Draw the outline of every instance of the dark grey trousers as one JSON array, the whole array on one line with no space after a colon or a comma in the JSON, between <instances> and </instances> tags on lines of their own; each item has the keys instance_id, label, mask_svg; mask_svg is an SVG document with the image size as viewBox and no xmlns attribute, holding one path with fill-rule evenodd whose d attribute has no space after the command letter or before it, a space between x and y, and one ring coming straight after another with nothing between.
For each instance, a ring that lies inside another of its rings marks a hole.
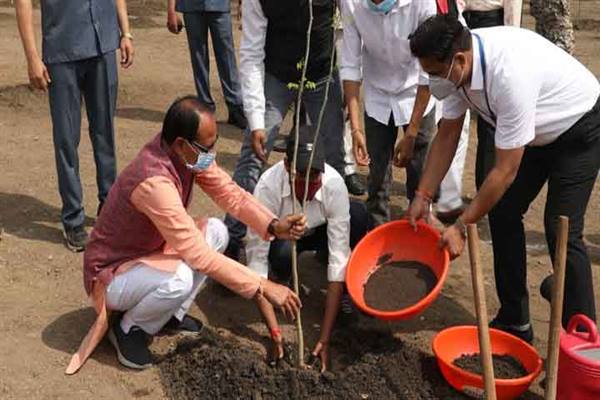
<instances>
[{"instance_id":1,"label":"dark grey trousers","mask_svg":"<svg viewBox=\"0 0 600 400\"><path fill-rule=\"evenodd\" d=\"M370 117L365 112L365 132L367 144L367 148L370 158L368 181L368 198L366 203L373 227L375 227L391 220L391 214L389 202L390 198L390 189L392 182L392 159L399 129L395 125L392 114L387 125L381 123ZM411 201L418 185L430 142L436 133L435 108L423 118L415 144L413 157L406 168L407 178L406 182L407 196Z\"/></svg>"},{"instance_id":2,"label":"dark grey trousers","mask_svg":"<svg viewBox=\"0 0 600 400\"><path fill-rule=\"evenodd\" d=\"M53 138L59 190L62 201L61 219L65 229L72 229L83 224L85 217L82 201L83 195L79 172L78 148L81 134L81 103L84 98L89 124L89 134L93 149L96 166L96 177L98 189L98 201L103 202L116 178L116 170L113 117L115 112L118 86L116 59L115 51L100 56L79 61L51 64L47 65L52 82L49 87L49 101L53 127Z\"/></svg>"},{"instance_id":3,"label":"dark grey trousers","mask_svg":"<svg viewBox=\"0 0 600 400\"><path fill-rule=\"evenodd\" d=\"M202 101L214 108L215 104L210 92L209 55L208 34L210 30L215 56L218 71L225 101L230 111L242 111L242 104L241 89L239 81L232 30L231 12L192 12L184 13L184 17L193 70L195 84L198 96Z\"/></svg>"}]
</instances>

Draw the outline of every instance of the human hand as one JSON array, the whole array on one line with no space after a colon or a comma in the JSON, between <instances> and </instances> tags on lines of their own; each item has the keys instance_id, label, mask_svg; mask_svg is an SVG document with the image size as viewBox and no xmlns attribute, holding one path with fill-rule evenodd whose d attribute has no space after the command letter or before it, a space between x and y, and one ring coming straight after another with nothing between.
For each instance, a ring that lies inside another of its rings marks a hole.
<instances>
[{"instance_id":1,"label":"human hand","mask_svg":"<svg viewBox=\"0 0 600 400\"><path fill-rule=\"evenodd\" d=\"M278 328L273 332L272 330L271 337L271 347L268 353L267 358L267 363L272 367L277 366L278 362L284 358L285 354L285 350L284 346L283 337L280 330Z\"/></svg>"},{"instance_id":2,"label":"human hand","mask_svg":"<svg viewBox=\"0 0 600 400\"><path fill-rule=\"evenodd\" d=\"M47 68L40 58L38 58L29 63L28 68L28 74L31 86L35 88L46 92L51 81Z\"/></svg>"},{"instance_id":3,"label":"human hand","mask_svg":"<svg viewBox=\"0 0 600 400\"><path fill-rule=\"evenodd\" d=\"M173 11L169 11L167 17L167 27L170 32L174 34L179 34L183 28L183 23L180 15Z\"/></svg>"},{"instance_id":4,"label":"human hand","mask_svg":"<svg viewBox=\"0 0 600 400\"><path fill-rule=\"evenodd\" d=\"M280 239L289 240L299 240L304 234L306 227L307 218L302 214L296 214L294 215L288 215L281 219L274 222L273 227L273 231L276 237Z\"/></svg>"},{"instance_id":5,"label":"human hand","mask_svg":"<svg viewBox=\"0 0 600 400\"><path fill-rule=\"evenodd\" d=\"M251 138L251 143L253 151L260 160L265 163L267 162L265 150L266 134L265 129L257 129L251 132L252 137Z\"/></svg>"},{"instance_id":6,"label":"human hand","mask_svg":"<svg viewBox=\"0 0 600 400\"><path fill-rule=\"evenodd\" d=\"M361 166L368 166L370 162L370 158L367 150L366 141L364 133L361 130L357 129L352 131L353 150L353 154L357 164Z\"/></svg>"},{"instance_id":7,"label":"human hand","mask_svg":"<svg viewBox=\"0 0 600 400\"><path fill-rule=\"evenodd\" d=\"M410 224L416 232L417 228L417 221L424 219L428 222L430 221L431 211L431 204L432 200L423 194L419 191L417 191L406 212L404 217L408 219Z\"/></svg>"},{"instance_id":8,"label":"human hand","mask_svg":"<svg viewBox=\"0 0 600 400\"><path fill-rule=\"evenodd\" d=\"M312 353L312 357L316 359L316 358L320 359L321 363L321 367L320 372L322 373L326 371L328 367L329 359L329 346L328 342L319 340L316 345Z\"/></svg>"},{"instance_id":9,"label":"human hand","mask_svg":"<svg viewBox=\"0 0 600 400\"><path fill-rule=\"evenodd\" d=\"M122 36L120 43L120 51L121 59L120 63L122 68L126 69L130 67L133 63L134 50L133 45L132 39L130 37Z\"/></svg>"},{"instance_id":10,"label":"human hand","mask_svg":"<svg viewBox=\"0 0 600 400\"><path fill-rule=\"evenodd\" d=\"M465 240L464 231L460 231L462 230L455 224L445 229L440 240L440 246L447 248L451 259L454 259L461 255L464 249L465 245Z\"/></svg>"},{"instance_id":11,"label":"human hand","mask_svg":"<svg viewBox=\"0 0 600 400\"><path fill-rule=\"evenodd\" d=\"M300 299L292 290L285 286L277 284L265 278L262 283L263 285L263 295L267 301L268 301L274 306L280 308L284 315L292 320L296 318L302 306Z\"/></svg>"},{"instance_id":12,"label":"human hand","mask_svg":"<svg viewBox=\"0 0 600 400\"><path fill-rule=\"evenodd\" d=\"M413 157L414 148L416 139L416 136L410 134L405 134L399 142L396 147L394 153L393 161L395 166L401 168L405 168Z\"/></svg>"}]
</instances>

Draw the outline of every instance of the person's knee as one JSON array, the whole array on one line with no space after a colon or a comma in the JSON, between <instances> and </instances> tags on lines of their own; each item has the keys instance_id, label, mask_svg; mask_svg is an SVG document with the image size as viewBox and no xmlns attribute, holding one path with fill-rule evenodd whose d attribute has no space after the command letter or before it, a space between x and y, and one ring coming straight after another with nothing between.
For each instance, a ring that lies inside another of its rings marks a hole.
<instances>
[{"instance_id":1,"label":"person's knee","mask_svg":"<svg viewBox=\"0 0 600 400\"><path fill-rule=\"evenodd\" d=\"M291 272L292 254L291 244L287 241L281 241L277 240L271 243L271 248L268 256L271 271L280 279L288 279Z\"/></svg>"},{"instance_id":2,"label":"person's knee","mask_svg":"<svg viewBox=\"0 0 600 400\"><path fill-rule=\"evenodd\" d=\"M219 253L223 253L227 247L230 239L229 232L227 227L223 221L217 218L209 218L207 224L206 239L211 248Z\"/></svg>"},{"instance_id":3,"label":"person's knee","mask_svg":"<svg viewBox=\"0 0 600 400\"><path fill-rule=\"evenodd\" d=\"M194 271L185 262L181 262L173 275L166 283L166 285L162 286L158 290L163 298L174 299L178 298L184 300L190 295L194 284Z\"/></svg>"}]
</instances>

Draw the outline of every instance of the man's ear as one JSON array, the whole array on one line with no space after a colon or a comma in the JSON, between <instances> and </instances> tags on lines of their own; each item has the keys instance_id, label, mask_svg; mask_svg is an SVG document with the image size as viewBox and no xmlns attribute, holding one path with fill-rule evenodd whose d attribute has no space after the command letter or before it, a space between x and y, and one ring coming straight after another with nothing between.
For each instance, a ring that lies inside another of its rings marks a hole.
<instances>
[{"instance_id":1,"label":"man's ear","mask_svg":"<svg viewBox=\"0 0 600 400\"><path fill-rule=\"evenodd\" d=\"M187 148L185 148L189 145L187 144L185 139L181 137L177 137L170 146L173 152L183 158L185 158Z\"/></svg>"},{"instance_id":2,"label":"man's ear","mask_svg":"<svg viewBox=\"0 0 600 400\"><path fill-rule=\"evenodd\" d=\"M457 52L455 55L455 62L462 66L463 68L465 67L468 60L467 56L465 52Z\"/></svg>"}]
</instances>

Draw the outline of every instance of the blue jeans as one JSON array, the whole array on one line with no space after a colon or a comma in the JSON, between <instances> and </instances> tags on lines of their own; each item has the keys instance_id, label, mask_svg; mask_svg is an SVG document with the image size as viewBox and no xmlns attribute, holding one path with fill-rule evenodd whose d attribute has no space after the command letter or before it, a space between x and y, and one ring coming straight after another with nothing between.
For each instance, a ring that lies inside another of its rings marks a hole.
<instances>
[{"instance_id":1,"label":"blue jeans","mask_svg":"<svg viewBox=\"0 0 600 400\"><path fill-rule=\"evenodd\" d=\"M336 169L344 177L344 157L343 136L344 120L342 106L342 96L339 76L334 74L330 87L328 98L320 131L319 145L324 146L326 157L326 162ZM279 80L266 72L265 77L265 129L267 133L266 152L269 153L280 130L280 126L290 107L296 99L298 92L287 88L287 83ZM252 150L251 141L251 131L246 129L240 155L234 172L233 179L239 186L252 193L265 166ZM324 97L326 78L319 82L315 90L305 90L302 100L309 118L308 124L316 126L319 114ZM232 245L240 245L246 234L246 226L227 214L225 221L228 228Z\"/></svg>"},{"instance_id":2,"label":"blue jeans","mask_svg":"<svg viewBox=\"0 0 600 400\"><path fill-rule=\"evenodd\" d=\"M103 202L116 178L116 168L113 118L116 106L118 80L115 51L97 57L71 62L48 64L48 69L52 82L49 87L49 101L53 127L53 138L59 190L62 201L61 221L65 229L70 230L82 225L85 217L82 201L83 195L79 172L78 148L81 134L81 102L84 97L89 125L89 133L92 145L96 167L96 177L98 189L98 201Z\"/></svg>"},{"instance_id":3,"label":"blue jeans","mask_svg":"<svg viewBox=\"0 0 600 400\"><path fill-rule=\"evenodd\" d=\"M216 61L223 93L229 111L238 111L242 109L241 91L238 74L232 31L231 12L192 12L183 14L190 52L195 84L199 99L210 106L215 107L214 101L210 93L210 84L208 42L208 34L209 28L213 44Z\"/></svg>"}]
</instances>

